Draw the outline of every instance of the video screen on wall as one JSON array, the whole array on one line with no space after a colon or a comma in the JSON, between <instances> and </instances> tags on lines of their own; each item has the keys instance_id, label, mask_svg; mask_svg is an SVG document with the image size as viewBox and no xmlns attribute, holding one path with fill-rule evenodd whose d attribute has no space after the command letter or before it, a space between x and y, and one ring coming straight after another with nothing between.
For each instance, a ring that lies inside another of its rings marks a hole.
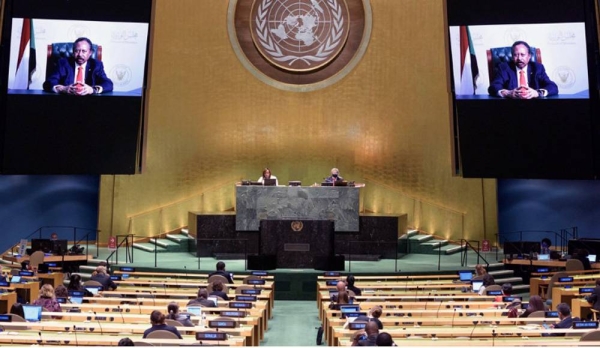
<instances>
[{"instance_id":1,"label":"video screen on wall","mask_svg":"<svg viewBox=\"0 0 600 348\"><path fill-rule=\"evenodd\" d=\"M113 0L70 1L66 0L8 0L3 3L2 50L0 54L0 108L2 120L0 137L1 173L6 174L134 174L139 170L144 123L144 102L147 85L152 0L129 0L125 2Z\"/></svg>"},{"instance_id":2,"label":"video screen on wall","mask_svg":"<svg viewBox=\"0 0 600 348\"><path fill-rule=\"evenodd\" d=\"M460 173L465 177L514 178L590 179L597 175L597 139L599 126L594 116L598 109L598 92L596 56L598 48L597 29L595 17L595 0L571 0L552 2L537 0L522 2L511 0L500 2L484 2L473 0L447 0L447 7L451 88L454 104L455 153Z\"/></svg>"}]
</instances>

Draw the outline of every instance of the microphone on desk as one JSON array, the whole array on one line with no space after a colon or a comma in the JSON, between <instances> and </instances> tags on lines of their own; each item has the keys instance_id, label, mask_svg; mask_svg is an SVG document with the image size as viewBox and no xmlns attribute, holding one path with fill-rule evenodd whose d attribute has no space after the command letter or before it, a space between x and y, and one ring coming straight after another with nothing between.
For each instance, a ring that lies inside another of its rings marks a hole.
<instances>
[{"instance_id":1,"label":"microphone on desk","mask_svg":"<svg viewBox=\"0 0 600 348\"><path fill-rule=\"evenodd\" d=\"M119 305L118 307L117 307L122 319L122 323L126 323L125 322L123 314L123 311Z\"/></svg>"},{"instance_id":2,"label":"microphone on desk","mask_svg":"<svg viewBox=\"0 0 600 348\"><path fill-rule=\"evenodd\" d=\"M103 334L103 330L96 312L94 310L93 314L94 313L96 321L97 321L101 334L102 336Z\"/></svg>"},{"instance_id":3,"label":"microphone on desk","mask_svg":"<svg viewBox=\"0 0 600 348\"><path fill-rule=\"evenodd\" d=\"M495 345L495 338L497 334L496 333L495 329L493 330L492 331L492 347L496 346Z\"/></svg>"},{"instance_id":4,"label":"microphone on desk","mask_svg":"<svg viewBox=\"0 0 600 348\"><path fill-rule=\"evenodd\" d=\"M164 292L165 298L167 296L167 292L166 285L164 282L163 285Z\"/></svg>"},{"instance_id":5,"label":"microphone on desk","mask_svg":"<svg viewBox=\"0 0 600 348\"><path fill-rule=\"evenodd\" d=\"M138 299L140 298L137 298L138 307L139 311L139 314L142 314L142 310L141 305L142 307L143 302Z\"/></svg>"},{"instance_id":6,"label":"microphone on desk","mask_svg":"<svg viewBox=\"0 0 600 348\"><path fill-rule=\"evenodd\" d=\"M428 303L430 299L431 293L430 291L428 295L427 294L426 302L424 307L424 311L428 310L427 309Z\"/></svg>"},{"instance_id":7,"label":"microphone on desk","mask_svg":"<svg viewBox=\"0 0 600 348\"><path fill-rule=\"evenodd\" d=\"M456 315L456 308L454 308L454 310L451 323L451 328L453 328L455 315Z\"/></svg>"},{"instance_id":8,"label":"microphone on desk","mask_svg":"<svg viewBox=\"0 0 600 348\"><path fill-rule=\"evenodd\" d=\"M73 331L75 335L76 346L79 346L78 341L77 330L76 325L73 325Z\"/></svg>"},{"instance_id":9,"label":"microphone on desk","mask_svg":"<svg viewBox=\"0 0 600 348\"><path fill-rule=\"evenodd\" d=\"M434 317L438 318L439 316L439 312L443 303L443 301L440 301L440 303L438 307L436 312L436 316Z\"/></svg>"},{"instance_id":10,"label":"microphone on desk","mask_svg":"<svg viewBox=\"0 0 600 348\"><path fill-rule=\"evenodd\" d=\"M473 321L473 323L474 325L472 330L469 336L469 340L471 340L475 329L477 326L479 322L480 321Z\"/></svg>"},{"instance_id":11,"label":"microphone on desk","mask_svg":"<svg viewBox=\"0 0 600 348\"><path fill-rule=\"evenodd\" d=\"M43 341L41 331L38 331L39 339L38 338L37 343L41 345Z\"/></svg>"}]
</instances>

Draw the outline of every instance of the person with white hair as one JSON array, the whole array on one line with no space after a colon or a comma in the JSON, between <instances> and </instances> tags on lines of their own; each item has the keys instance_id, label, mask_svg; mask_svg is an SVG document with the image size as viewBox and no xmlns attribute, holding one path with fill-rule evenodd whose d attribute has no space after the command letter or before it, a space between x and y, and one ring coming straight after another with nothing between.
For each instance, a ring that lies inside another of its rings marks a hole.
<instances>
[{"instance_id":1,"label":"person with white hair","mask_svg":"<svg viewBox=\"0 0 600 348\"><path fill-rule=\"evenodd\" d=\"M332 183L339 182L343 181L343 178L339 175L339 171L340 172L338 168L332 168L331 171L331 176L327 177L325 180L325 182Z\"/></svg>"},{"instance_id":2,"label":"person with white hair","mask_svg":"<svg viewBox=\"0 0 600 348\"><path fill-rule=\"evenodd\" d=\"M90 280L99 282L103 286L103 290L105 291L111 289L109 290L114 290L118 287L117 286L107 273L106 267L104 266L98 266L95 271L93 275L91 276Z\"/></svg>"}]
</instances>

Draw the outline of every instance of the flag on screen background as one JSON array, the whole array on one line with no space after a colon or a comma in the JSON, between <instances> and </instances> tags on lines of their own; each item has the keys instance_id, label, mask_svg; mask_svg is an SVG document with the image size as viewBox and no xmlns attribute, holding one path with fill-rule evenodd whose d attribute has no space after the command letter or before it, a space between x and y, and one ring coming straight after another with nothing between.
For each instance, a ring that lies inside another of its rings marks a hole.
<instances>
[{"instance_id":1,"label":"flag on screen background","mask_svg":"<svg viewBox=\"0 0 600 348\"><path fill-rule=\"evenodd\" d=\"M468 26L460 26L460 56L461 66L460 64L461 81L459 94L465 95L470 94L475 94L477 80L479 77L479 71L477 61L473 44Z\"/></svg>"},{"instance_id":2,"label":"flag on screen background","mask_svg":"<svg viewBox=\"0 0 600 348\"><path fill-rule=\"evenodd\" d=\"M36 56L33 24L33 20L29 18L25 18L23 21L20 44L18 54L17 66L15 75L15 79L12 88L15 89L28 89L31 82L32 76L36 68Z\"/></svg>"}]
</instances>

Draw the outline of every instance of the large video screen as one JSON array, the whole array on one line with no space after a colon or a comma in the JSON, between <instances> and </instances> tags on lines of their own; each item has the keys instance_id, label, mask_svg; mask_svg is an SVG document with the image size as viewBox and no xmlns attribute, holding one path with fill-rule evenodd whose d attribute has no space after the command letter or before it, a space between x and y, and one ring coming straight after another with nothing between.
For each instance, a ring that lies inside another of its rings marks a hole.
<instances>
[{"instance_id":1,"label":"large video screen","mask_svg":"<svg viewBox=\"0 0 600 348\"><path fill-rule=\"evenodd\" d=\"M454 104L454 125L459 171L465 177L514 178L590 179L597 175L597 145L599 125L595 119L598 111L598 88L596 58L598 47L594 0L577 0L553 1L533 0L525 2L510 0L499 2L471 0L447 0L448 30L451 88Z\"/></svg>"},{"instance_id":2,"label":"large video screen","mask_svg":"<svg viewBox=\"0 0 600 348\"><path fill-rule=\"evenodd\" d=\"M3 3L2 48L0 55L0 140L1 172L5 174L133 174L139 171L142 155L142 141L144 125L144 102L147 86L152 0L97 0L81 1L59 0L8 0Z\"/></svg>"}]
</instances>

